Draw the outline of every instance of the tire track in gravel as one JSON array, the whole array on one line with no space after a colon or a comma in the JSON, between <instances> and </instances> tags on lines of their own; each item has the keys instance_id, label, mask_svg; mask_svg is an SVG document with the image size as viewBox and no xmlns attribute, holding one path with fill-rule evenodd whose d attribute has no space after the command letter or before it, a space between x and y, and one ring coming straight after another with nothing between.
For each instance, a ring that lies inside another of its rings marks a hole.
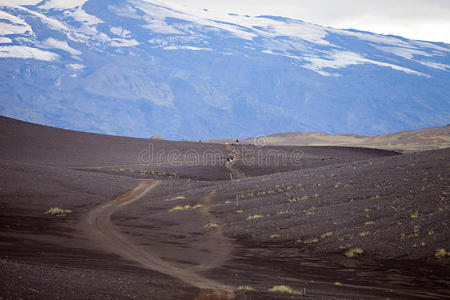
<instances>
[{"instance_id":1,"label":"tire track in gravel","mask_svg":"<svg viewBox=\"0 0 450 300\"><path fill-rule=\"evenodd\" d=\"M138 263L144 267L173 277L191 285L199 288L200 292L196 295L194 299L233 299L234 295L234 291L232 287L225 285L213 280L204 277L194 272L179 268L146 251L126 238L111 221L112 214L122 207L134 202L140 199L158 184L158 181L150 180L142 180L135 188L113 200L97 207L90 211L86 220L86 230L91 237L99 244L107 250L119 255L124 258Z\"/></svg>"}]
</instances>

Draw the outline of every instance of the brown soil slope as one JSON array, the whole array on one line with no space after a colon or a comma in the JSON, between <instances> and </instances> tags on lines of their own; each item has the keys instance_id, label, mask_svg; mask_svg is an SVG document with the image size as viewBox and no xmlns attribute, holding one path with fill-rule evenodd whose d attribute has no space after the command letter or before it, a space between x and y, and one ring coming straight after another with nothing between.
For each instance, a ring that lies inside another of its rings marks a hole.
<instances>
[{"instance_id":1,"label":"brown soil slope","mask_svg":"<svg viewBox=\"0 0 450 300\"><path fill-rule=\"evenodd\" d=\"M284 133L257 138L255 142L264 143L267 145L314 146L340 146L363 147L407 151L422 151L446 148L450 147L450 125L441 127L429 128L418 130L406 131L390 134L388 134L372 137L348 134L340 135L336 135L321 133ZM256 139L249 139L242 142L245 143L254 143Z\"/></svg>"}]
</instances>

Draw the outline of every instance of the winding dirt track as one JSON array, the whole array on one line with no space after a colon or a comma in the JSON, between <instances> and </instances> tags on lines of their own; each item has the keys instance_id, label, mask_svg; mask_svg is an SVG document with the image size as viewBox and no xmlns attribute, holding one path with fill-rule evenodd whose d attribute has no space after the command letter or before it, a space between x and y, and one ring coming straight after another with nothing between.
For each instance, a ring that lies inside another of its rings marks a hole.
<instances>
[{"instance_id":1,"label":"winding dirt track","mask_svg":"<svg viewBox=\"0 0 450 300\"><path fill-rule=\"evenodd\" d=\"M137 262L144 267L170 276L201 289L200 293L194 299L233 299L234 295L233 288L210 279L201 276L193 272L176 267L156 256L144 250L137 245L133 243L120 233L116 226L112 224L111 219L112 214L120 208L137 200L142 197L159 183L153 180L142 180L135 188L121 196L96 208L89 213L86 222L87 232L106 250L117 254L126 259Z\"/></svg>"}]
</instances>

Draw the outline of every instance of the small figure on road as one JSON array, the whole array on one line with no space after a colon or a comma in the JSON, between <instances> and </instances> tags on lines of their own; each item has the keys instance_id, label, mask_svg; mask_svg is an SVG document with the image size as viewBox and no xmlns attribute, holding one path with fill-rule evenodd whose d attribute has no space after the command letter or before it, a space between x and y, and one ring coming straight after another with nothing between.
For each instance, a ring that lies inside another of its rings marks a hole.
<instances>
[{"instance_id":1,"label":"small figure on road","mask_svg":"<svg viewBox=\"0 0 450 300\"><path fill-rule=\"evenodd\" d=\"M231 162L233 160L233 156L232 153L229 153L227 157L227 162Z\"/></svg>"}]
</instances>

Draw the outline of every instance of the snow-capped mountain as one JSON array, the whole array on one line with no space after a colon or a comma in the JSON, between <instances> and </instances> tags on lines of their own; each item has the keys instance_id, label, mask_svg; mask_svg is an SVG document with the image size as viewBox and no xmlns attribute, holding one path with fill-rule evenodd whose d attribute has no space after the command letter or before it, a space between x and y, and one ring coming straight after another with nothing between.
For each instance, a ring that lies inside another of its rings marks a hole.
<instances>
[{"instance_id":1,"label":"snow-capped mountain","mask_svg":"<svg viewBox=\"0 0 450 300\"><path fill-rule=\"evenodd\" d=\"M164 1L135 0L0 0L0 114L24 120L71 129L124 135L148 137L157 134L174 139L197 139L227 137L244 137L290 131L321 131L331 133L354 133L372 135L396 131L443 125L450 122L450 44L417 41L352 30L333 29L282 17L227 14L220 15L208 11L176 7Z\"/></svg>"}]
</instances>

